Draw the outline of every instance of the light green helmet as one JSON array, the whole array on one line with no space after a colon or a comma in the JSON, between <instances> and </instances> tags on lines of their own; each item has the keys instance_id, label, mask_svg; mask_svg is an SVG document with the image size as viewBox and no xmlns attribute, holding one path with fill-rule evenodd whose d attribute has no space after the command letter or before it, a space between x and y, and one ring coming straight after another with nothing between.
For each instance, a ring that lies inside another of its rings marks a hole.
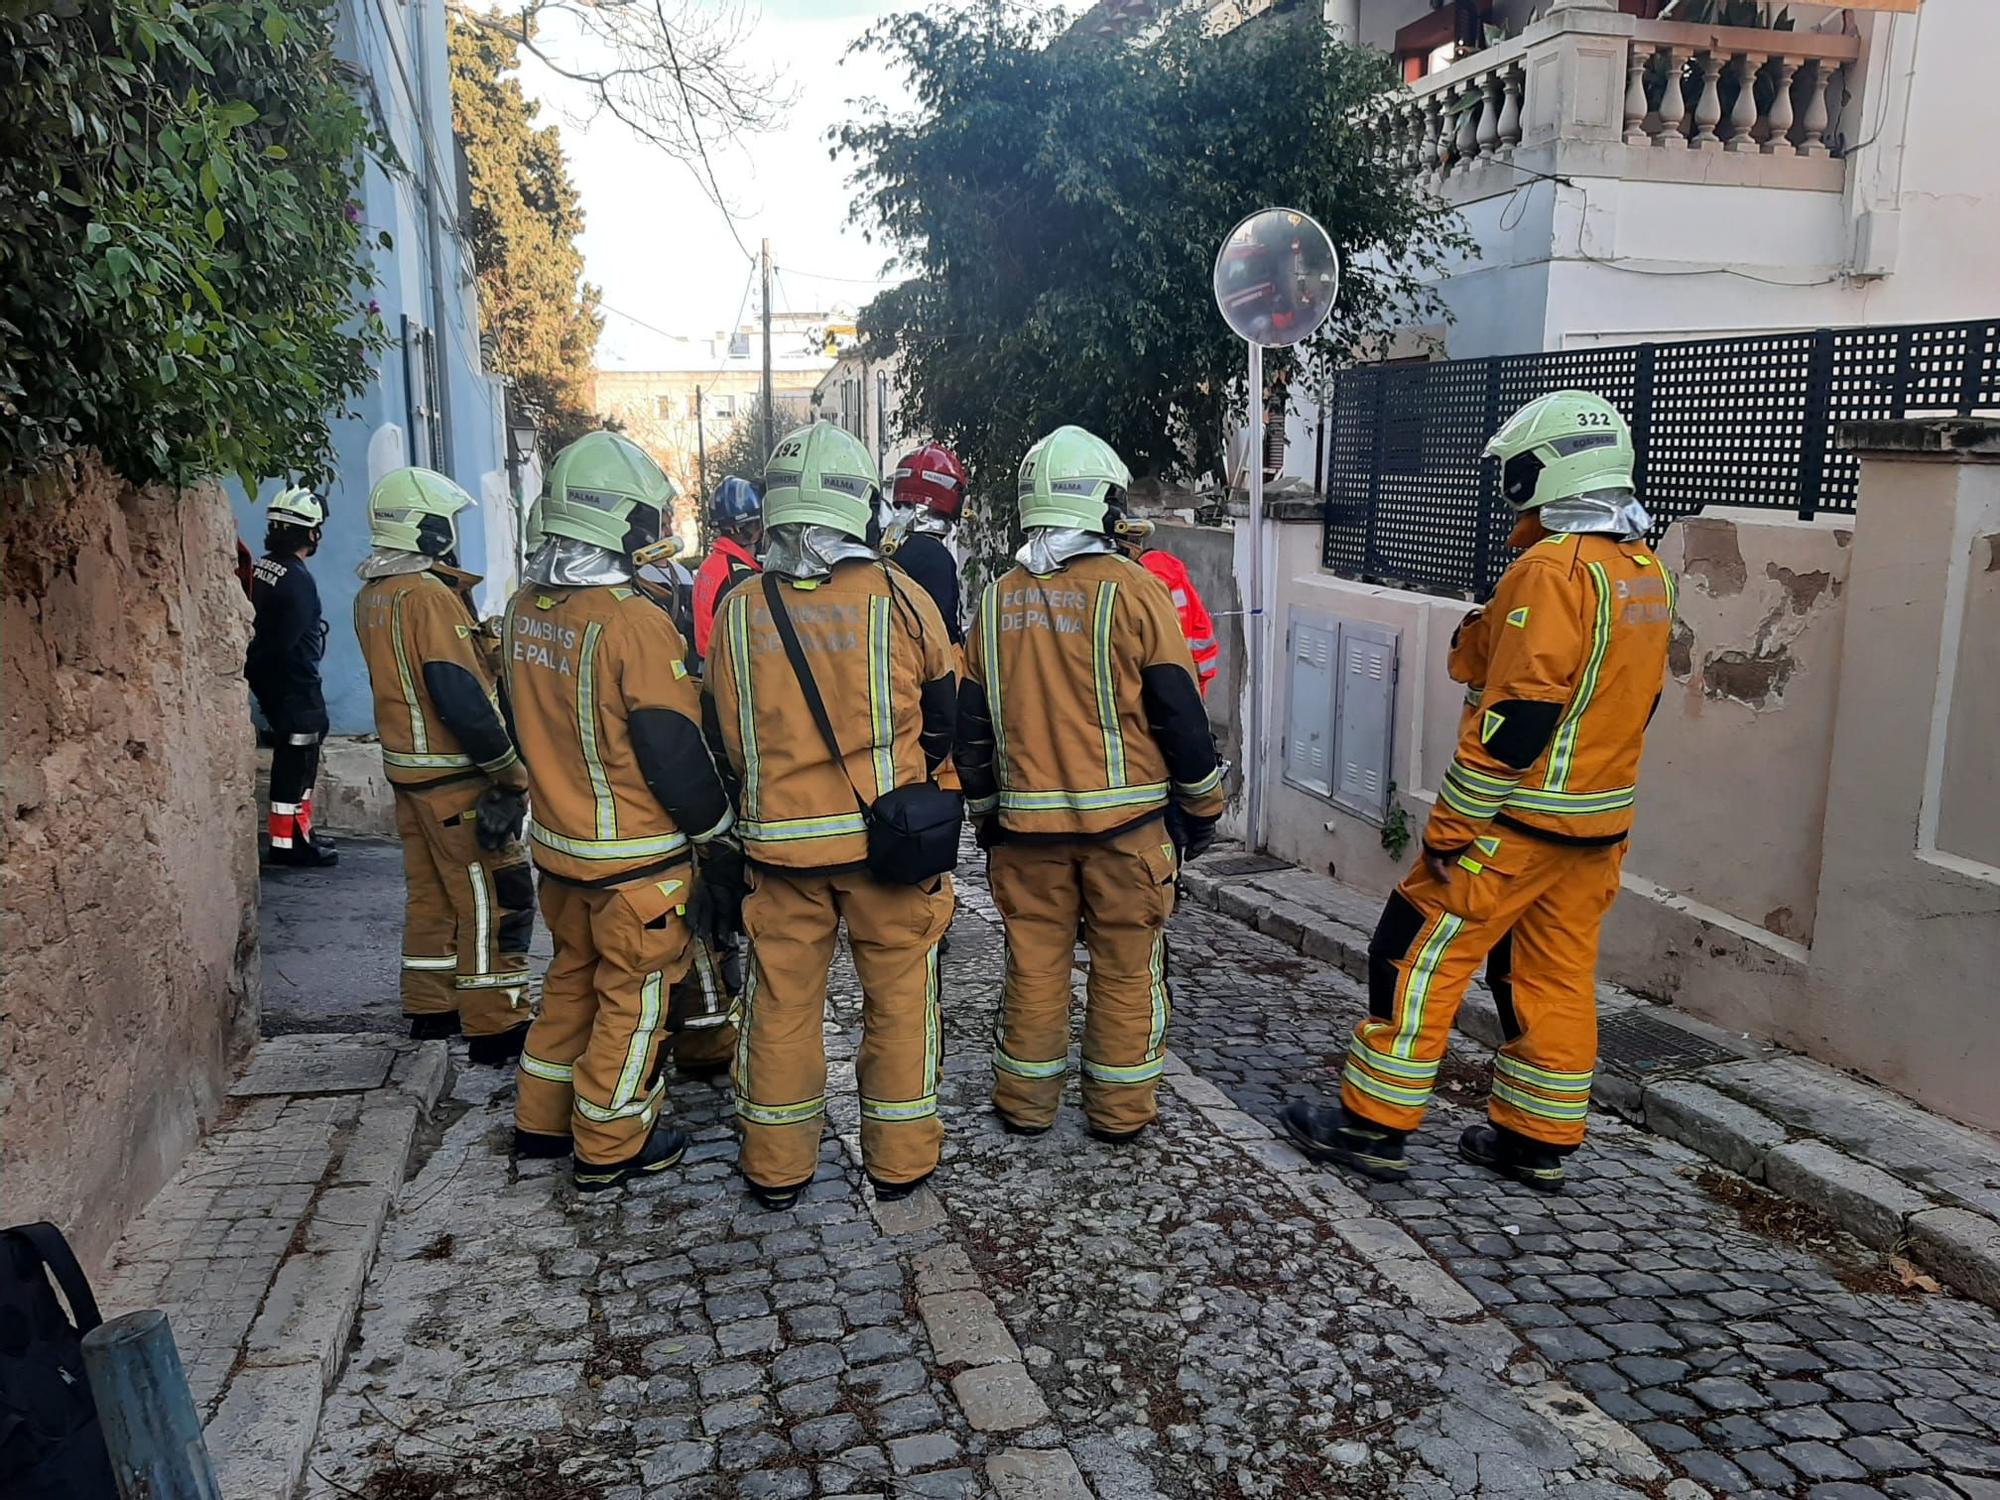
<instances>
[{"instance_id":1,"label":"light green helmet","mask_svg":"<svg viewBox=\"0 0 2000 1500\"><path fill-rule=\"evenodd\" d=\"M531 553L539 548L545 540L545 534L542 517L542 500L539 496L530 504L524 523L524 544L527 551Z\"/></svg>"},{"instance_id":2,"label":"light green helmet","mask_svg":"<svg viewBox=\"0 0 2000 1500\"><path fill-rule=\"evenodd\" d=\"M1022 527L1061 527L1110 534L1123 509L1124 492L1131 482L1130 470L1108 443L1079 426L1060 427L1033 445L1021 463L1016 487Z\"/></svg>"},{"instance_id":3,"label":"light green helmet","mask_svg":"<svg viewBox=\"0 0 2000 1500\"><path fill-rule=\"evenodd\" d=\"M421 467L405 467L386 474L371 490L368 501L369 533L372 546L442 557L454 550L457 542L456 514L477 504L471 495L444 474Z\"/></svg>"},{"instance_id":4,"label":"light green helmet","mask_svg":"<svg viewBox=\"0 0 2000 1500\"><path fill-rule=\"evenodd\" d=\"M824 524L856 539L865 539L880 492L880 472L863 444L848 431L822 420L787 434L774 449L766 466L763 517L765 525Z\"/></svg>"},{"instance_id":5,"label":"light green helmet","mask_svg":"<svg viewBox=\"0 0 2000 1500\"><path fill-rule=\"evenodd\" d=\"M1500 465L1502 494L1516 510L1527 511L1556 501L1600 491L1632 491L1635 456L1629 427L1623 416L1604 398L1582 390L1563 390L1538 398L1519 409L1488 442L1483 453Z\"/></svg>"},{"instance_id":6,"label":"light green helmet","mask_svg":"<svg viewBox=\"0 0 2000 1500\"><path fill-rule=\"evenodd\" d=\"M290 487L279 492L267 504L268 521L310 529L323 526L326 516L324 502L308 487Z\"/></svg>"},{"instance_id":7,"label":"light green helmet","mask_svg":"<svg viewBox=\"0 0 2000 1500\"><path fill-rule=\"evenodd\" d=\"M548 474L544 495L538 504L542 533L586 541L626 557L660 540L677 490L657 462L635 443L610 431L595 431L573 441L556 456Z\"/></svg>"}]
</instances>

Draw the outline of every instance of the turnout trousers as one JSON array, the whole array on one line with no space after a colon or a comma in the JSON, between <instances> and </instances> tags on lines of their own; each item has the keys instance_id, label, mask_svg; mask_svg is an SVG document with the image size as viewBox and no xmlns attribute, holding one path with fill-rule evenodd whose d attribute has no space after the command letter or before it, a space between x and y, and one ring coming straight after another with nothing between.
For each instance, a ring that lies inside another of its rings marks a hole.
<instances>
[{"instance_id":1,"label":"turnout trousers","mask_svg":"<svg viewBox=\"0 0 2000 1500\"><path fill-rule=\"evenodd\" d=\"M685 864L668 872L606 889L574 885L545 875L540 883L541 904L555 951L544 978L541 1006L519 1059L516 1122L521 1131L547 1136L573 1135L576 1159L592 1165L613 1165L641 1150L662 1111L669 990L689 971L692 943L685 916L691 867Z\"/></svg>"},{"instance_id":2,"label":"turnout trousers","mask_svg":"<svg viewBox=\"0 0 2000 1500\"><path fill-rule=\"evenodd\" d=\"M688 971L670 990L668 1028L675 1065L701 1070L729 1064L736 1051L738 1011L743 974L740 936L732 932L721 939L693 938Z\"/></svg>"},{"instance_id":3,"label":"turnout trousers","mask_svg":"<svg viewBox=\"0 0 2000 1500\"><path fill-rule=\"evenodd\" d=\"M1389 1130L1415 1130L1428 1106L1454 1017L1475 971L1486 958L1505 1039L1495 1059L1489 1113L1493 1125L1548 1146L1571 1149L1583 1140L1596 1056L1595 971L1600 925L1617 894L1624 844L1580 848L1504 833L1484 840L1453 866L1449 883L1441 885L1421 861L1389 897L1369 949L1370 1014L1355 1030L1343 1076L1342 1101L1347 1109Z\"/></svg>"},{"instance_id":4,"label":"turnout trousers","mask_svg":"<svg viewBox=\"0 0 2000 1500\"><path fill-rule=\"evenodd\" d=\"M287 849L313 841L312 800L324 734L316 732L274 732L269 784L268 839L271 849Z\"/></svg>"},{"instance_id":5,"label":"turnout trousers","mask_svg":"<svg viewBox=\"0 0 2000 1500\"><path fill-rule=\"evenodd\" d=\"M1029 1128L1050 1126L1056 1116L1068 1066L1072 959L1080 924L1089 959L1082 1055L1082 1098L1089 1124L1114 1135L1136 1131L1157 1117L1156 1084L1162 1073L1170 1006L1167 983L1166 925L1174 906L1177 859L1162 822L1156 820L1102 841L1000 842L989 852L989 879L1007 934L1005 977L995 1047L993 1105L1010 1120Z\"/></svg>"},{"instance_id":6,"label":"turnout trousers","mask_svg":"<svg viewBox=\"0 0 2000 1500\"><path fill-rule=\"evenodd\" d=\"M401 967L402 1009L409 1016L459 1012L462 1030L467 1036L492 1035L520 1026L529 1017L529 949L534 923L534 884L526 853L517 840L494 852L481 848L475 834L475 807L487 783L480 779L431 790L396 789L394 803L404 862L406 898Z\"/></svg>"},{"instance_id":7,"label":"turnout trousers","mask_svg":"<svg viewBox=\"0 0 2000 1500\"><path fill-rule=\"evenodd\" d=\"M810 1180L817 1166L826 1092L823 1021L837 929L844 922L862 991L862 1041L855 1064L860 1101L862 1155L866 1172L879 1183L917 1181L937 1168L942 1137L937 1104L943 1052L937 950L953 915L955 897L949 875L916 886L884 885L864 871L822 875L791 875L753 867L743 912L751 949L734 1076L741 1137L740 1169L750 1181L777 1189Z\"/></svg>"}]
</instances>

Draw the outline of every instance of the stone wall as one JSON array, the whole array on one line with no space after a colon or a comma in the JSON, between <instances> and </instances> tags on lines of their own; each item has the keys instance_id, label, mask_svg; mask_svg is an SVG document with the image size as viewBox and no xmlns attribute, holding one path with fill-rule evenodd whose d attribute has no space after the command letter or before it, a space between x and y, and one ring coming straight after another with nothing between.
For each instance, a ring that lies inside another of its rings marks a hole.
<instances>
[{"instance_id":1,"label":"stone wall","mask_svg":"<svg viewBox=\"0 0 2000 1500\"><path fill-rule=\"evenodd\" d=\"M88 461L0 492L0 653L4 807L0 807L0 892L4 892L4 971L0 973L0 1224L48 1217L67 1231L88 1263L102 1259L124 1223L167 1178L219 1108L232 1057L254 1037L258 1012L257 897L253 748L240 669L251 613L234 573L234 525L219 489L135 489Z\"/></svg>"}]
</instances>

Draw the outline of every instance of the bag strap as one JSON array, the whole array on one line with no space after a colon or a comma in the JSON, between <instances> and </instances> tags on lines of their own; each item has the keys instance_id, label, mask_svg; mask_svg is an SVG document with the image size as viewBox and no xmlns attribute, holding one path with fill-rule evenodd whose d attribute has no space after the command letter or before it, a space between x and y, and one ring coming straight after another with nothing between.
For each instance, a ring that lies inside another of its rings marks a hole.
<instances>
[{"instance_id":1,"label":"bag strap","mask_svg":"<svg viewBox=\"0 0 2000 1500\"><path fill-rule=\"evenodd\" d=\"M807 661L794 625L783 602L780 581L775 574L767 571L762 574L763 589L784 649L811 714L827 747L864 816L871 814L872 806L861 794L847 770L845 759L814 676Z\"/></svg>"},{"instance_id":2,"label":"bag strap","mask_svg":"<svg viewBox=\"0 0 2000 1500\"><path fill-rule=\"evenodd\" d=\"M69 1306L79 1334L88 1333L102 1323L102 1316L85 1273L61 1232L50 1222L38 1222L15 1227L7 1232L23 1240L39 1262L53 1277Z\"/></svg>"}]
</instances>

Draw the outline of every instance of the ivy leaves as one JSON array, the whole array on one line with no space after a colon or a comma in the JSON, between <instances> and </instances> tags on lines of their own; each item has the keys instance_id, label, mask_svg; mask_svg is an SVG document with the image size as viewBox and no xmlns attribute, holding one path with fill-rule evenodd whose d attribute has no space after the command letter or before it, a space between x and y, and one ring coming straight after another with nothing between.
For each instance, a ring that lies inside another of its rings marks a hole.
<instances>
[{"instance_id":1,"label":"ivy leaves","mask_svg":"<svg viewBox=\"0 0 2000 1500\"><path fill-rule=\"evenodd\" d=\"M355 210L368 152L383 153L333 54L329 16L308 6L217 0L86 0L85 5L9 10L0 20L0 210L11 230L0 250L0 473L25 470L67 448L95 446L112 466L138 482L235 472L247 486L276 473L323 475L331 458L329 419L371 379L371 359L388 341L377 317L365 309L364 229Z\"/></svg>"}]
</instances>

